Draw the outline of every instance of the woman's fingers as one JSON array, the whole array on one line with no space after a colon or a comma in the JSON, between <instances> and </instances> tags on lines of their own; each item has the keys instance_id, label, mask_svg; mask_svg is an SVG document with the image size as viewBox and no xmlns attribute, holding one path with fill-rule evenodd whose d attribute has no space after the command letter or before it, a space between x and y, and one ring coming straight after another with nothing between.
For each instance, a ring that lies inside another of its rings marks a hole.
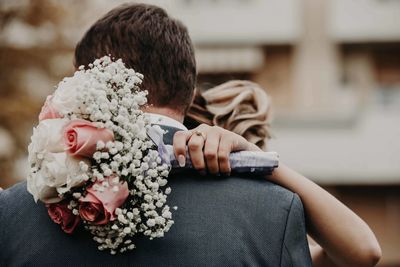
<instances>
[{"instance_id":1,"label":"woman's fingers","mask_svg":"<svg viewBox=\"0 0 400 267\"><path fill-rule=\"evenodd\" d=\"M174 134L173 143L174 155L178 162L180 167L184 167L186 163L186 147L188 151L192 162L193 167L198 170L205 170L206 166L204 158L203 149L205 142L205 136L204 132L200 132L200 130L192 130L190 131L179 131Z\"/></svg>"},{"instance_id":2,"label":"woman's fingers","mask_svg":"<svg viewBox=\"0 0 400 267\"><path fill-rule=\"evenodd\" d=\"M173 141L173 146L175 157L176 158L178 162L180 167L184 167L186 163L186 147L188 139L191 137L192 133L191 131L178 131L174 134Z\"/></svg>"},{"instance_id":3,"label":"woman's fingers","mask_svg":"<svg viewBox=\"0 0 400 267\"><path fill-rule=\"evenodd\" d=\"M189 139L188 144L188 148L192 164L194 168L202 172L205 172L206 168L203 151L204 143L205 143L205 139L202 135L196 134L192 134Z\"/></svg>"},{"instance_id":4,"label":"woman's fingers","mask_svg":"<svg viewBox=\"0 0 400 267\"><path fill-rule=\"evenodd\" d=\"M234 151L247 150L259 150L259 149L247 141L241 136L216 126L210 126L203 124L190 131L179 131L175 133L173 142L174 152L177 159L181 167L185 166L186 147L187 145L189 153L194 168L203 172L207 169L209 173L214 174L222 173L223 174L229 174L231 171L229 159L230 153Z\"/></svg>"},{"instance_id":5,"label":"woman's fingers","mask_svg":"<svg viewBox=\"0 0 400 267\"><path fill-rule=\"evenodd\" d=\"M218 131L210 129L210 131L208 131L206 135L206 139L204 149L204 157L206 160L207 168L210 174L218 174L220 171L218 159L218 148L219 146L221 133Z\"/></svg>"},{"instance_id":6,"label":"woman's fingers","mask_svg":"<svg viewBox=\"0 0 400 267\"><path fill-rule=\"evenodd\" d=\"M220 141L218 149L219 170L221 173L229 175L231 171L229 159L229 156L232 150L233 145L233 141L229 136L223 135L222 134Z\"/></svg>"}]
</instances>

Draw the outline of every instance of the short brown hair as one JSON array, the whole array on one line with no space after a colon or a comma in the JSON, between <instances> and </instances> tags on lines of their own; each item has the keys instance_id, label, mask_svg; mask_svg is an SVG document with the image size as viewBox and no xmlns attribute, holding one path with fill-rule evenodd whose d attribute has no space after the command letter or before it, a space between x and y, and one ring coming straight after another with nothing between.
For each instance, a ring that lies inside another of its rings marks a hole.
<instances>
[{"instance_id":1,"label":"short brown hair","mask_svg":"<svg viewBox=\"0 0 400 267\"><path fill-rule=\"evenodd\" d=\"M108 55L117 59L121 58L127 67L131 68L145 75L141 89L149 90L148 102L157 107L168 107L185 113L191 103L196 81L196 65L193 46L186 27L179 21L168 16L165 10L156 6L144 4L125 4L110 11L103 17L93 24L78 43L75 50L75 66L86 66L98 58Z\"/></svg>"}]
</instances>

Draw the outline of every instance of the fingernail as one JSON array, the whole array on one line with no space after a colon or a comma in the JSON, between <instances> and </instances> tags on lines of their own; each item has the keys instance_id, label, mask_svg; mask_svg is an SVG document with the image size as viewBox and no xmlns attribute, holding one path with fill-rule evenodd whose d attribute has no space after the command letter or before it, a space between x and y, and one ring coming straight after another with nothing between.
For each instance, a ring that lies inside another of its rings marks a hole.
<instances>
[{"instance_id":1,"label":"fingernail","mask_svg":"<svg viewBox=\"0 0 400 267\"><path fill-rule=\"evenodd\" d=\"M184 155L179 155L178 158L178 162L180 167L184 167L186 163L186 159Z\"/></svg>"}]
</instances>

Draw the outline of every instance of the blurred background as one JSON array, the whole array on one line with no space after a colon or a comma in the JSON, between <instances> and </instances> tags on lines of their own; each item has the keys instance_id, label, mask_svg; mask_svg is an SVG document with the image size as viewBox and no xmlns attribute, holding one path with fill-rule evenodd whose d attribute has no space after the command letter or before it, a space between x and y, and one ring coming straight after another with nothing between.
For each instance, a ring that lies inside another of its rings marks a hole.
<instances>
[{"instance_id":1,"label":"blurred background","mask_svg":"<svg viewBox=\"0 0 400 267\"><path fill-rule=\"evenodd\" d=\"M275 138L269 144L270 149L278 151L283 161L327 189L366 220L378 237L383 250L383 258L379 266L400 266L400 32L400 0L392 0L200 0L155 1L143 1L163 6L171 15L180 19L186 24L195 43L199 74L198 88L208 88L231 79L248 79L260 83L273 99L274 113L273 129ZM27 168L27 145L45 97L52 92L60 79L73 73L72 61L75 44L91 24L110 9L126 1L114 0L0 0L0 186L6 188L25 179Z\"/></svg>"}]
</instances>

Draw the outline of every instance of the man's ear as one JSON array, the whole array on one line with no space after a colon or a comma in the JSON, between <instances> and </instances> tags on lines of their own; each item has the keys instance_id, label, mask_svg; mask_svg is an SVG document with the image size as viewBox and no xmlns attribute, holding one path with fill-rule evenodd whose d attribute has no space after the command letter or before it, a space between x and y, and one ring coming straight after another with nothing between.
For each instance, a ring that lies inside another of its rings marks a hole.
<instances>
[{"instance_id":1,"label":"man's ear","mask_svg":"<svg viewBox=\"0 0 400 267\"><path fill-rule=\"evenodd\" d=\"M198 89L196 88L194 88L190 103L185 109L184 111L184 115L186 115L190 109L193 104L196 97L197 92L198 94Z\"/></svg>"},{"instance_id":2,"label":"man's ear","mask_svg":"<svg viewBox=\"0 0 400 267\"><path fill-rule=\"evenodd\" d=\"M76 65L76 58L74 57L72 61L73 66L76 72L78 69L78 67Z\"/></svg>"},{"instance_id":3,"label":"man's ear","mask_svg":"<svg viewBox=\"0 0 400 267\"><path fill-rule=\"evenodd\" d=\"M191 105L192 105L195 99L197 94L198 94L198 90L195 86L191 101Z\"/></svg>"}]
</instances>

